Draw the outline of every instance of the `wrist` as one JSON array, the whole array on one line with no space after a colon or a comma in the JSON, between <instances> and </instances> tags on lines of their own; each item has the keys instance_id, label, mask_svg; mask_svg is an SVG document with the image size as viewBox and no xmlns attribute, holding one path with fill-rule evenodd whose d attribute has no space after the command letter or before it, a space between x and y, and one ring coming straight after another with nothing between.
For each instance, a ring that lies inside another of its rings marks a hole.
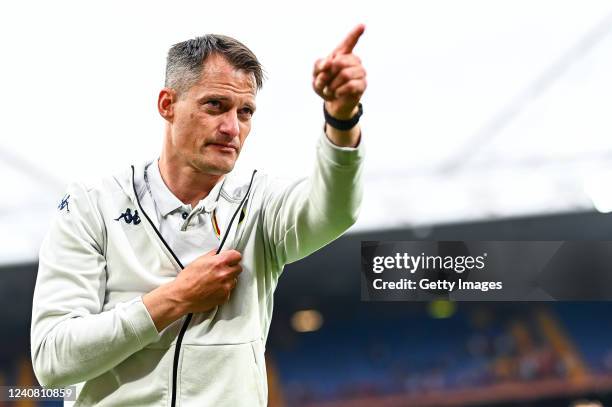
<instances>
[{"instance_id":1,"label":"wrist","mask_svg":"<svg viewBox=\"0 0 612 407\"><path fill-rule=\"evenodd\" d=\"M347 107L335 108L328 102L325 102L325 108L329 114L331 116L335 119L340 120L349 120L359 113L359 104L353 107L345 108Z\"/></svg>"},{"instance_id":2,"label":"wrist","mask_svg":"<svg viewBox=\"0 0 612 407\"><path fill-rule=\"evenodd\" d=\"M163 289L163 296L174 312L177 319L189 313L190 312L188 302L183 296L184 290L180 289L177 285L177 281L174 280L159 287Z\"/></svg>"},{"instance_id":3,"label":"wrist","mask_svg":"<svg viewBox=\"0 0 612 407\"><path fill-rule=\"evenodd\" d=\"M153 321L159 333L166 327L183 316L188 313L186 303L182 301L174 282L170 282L158 287L157 288L142 296L142 300Z\"/></svg>"},{"instance_id":4,"label":"wrist","mask_svg":"<svg viewBox=\"0 0 612 407\"><path fill-rule=\"evenodd\" d=\"M340 119L332 115L327 109L327 103L324 103L324 107L323 111L326 124L330 127L340 131L349 131L354 128L358 124L363 112L362 104L360 103L354 108L349 113L349 109L347 107L346 112L343 107L340 112L342 113L334 112L334 114L339 114L344 118L348 113L353 115L347 119ZM358 110L353 114L354 109Z\"/></svg>"}]
</instances>

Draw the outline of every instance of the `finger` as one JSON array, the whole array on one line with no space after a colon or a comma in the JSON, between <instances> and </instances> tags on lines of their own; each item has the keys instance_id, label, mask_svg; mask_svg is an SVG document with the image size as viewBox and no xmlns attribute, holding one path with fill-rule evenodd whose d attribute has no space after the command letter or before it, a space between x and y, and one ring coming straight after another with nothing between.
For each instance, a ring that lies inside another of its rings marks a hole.
<instances>
[{"instance_id":1,"label":"finger","mask_svg":"<svg viewBox=\"0 0 612 407\"><path fill-rule=\"evenodd\" d=\"M329 71L325 71L320 73L314 78L313 85L314 86L316 91L321 91L328 85L332 78L332 76L330 72Z\"/></svg>"},{"instance_id":2,"label":"finger","mask_svg":"<svg viewBox=\"0 0 612 407\"><path fill-rule=\"evenodd\" d=\"M360 79L365 78L366 74L364 69L360 66L353 66L344 69L337 74L329 84L328 87L329 91L333 93L341 86L346 83L354 79Z\"/></svg>"},{"instance_id":3,"label":"finger","mask_svg":"<svg viewBox=\"0 0 612 407\"><path fill-rule=\"evenodd\" d=\"M327 82L321 82L317 83L317 78L313 79L313 88L316 93L322 98L325 100L331 100L331 96L329 93L327 86Z\"/></svg>"},{"instance_id":4,"label":"finger","mask_svg":"<svg viewBox=\"0 0 612 407\"><path fill-rule=\"evenodd\" d=\"M330 90L328 86L326 86L323 90L324 99L327 101L329 100L333 100L335 97L334 93Z\"/></svg>"},{"instance_id":5,"label":"finger","mask_svg":"<svg viewBox=\"0 0 612 407\"><path fill-rule=\"evenodd\" d=\"M335 93L335 97L337 98L352 95L359 97L363 94L366 88L367 84L365 78L359 79L354 79L348 82L336 89Z\"/></svg>"},{"instance_id":6,"label":"finger","mask_svg":"<svg viewBox=\"0 0 612 407\"><path fill-rule=\"evenodd\" d=\"M315 80L313 78L313 84L312 82L313 89L321 98L325 98L325 96L323 92L324 87L318 87L316 84Z\"/></svg>"},{"instance_id":7,"label":"finger","mask_svg":"<svg viewBox=\"0 0 612 407\"><path fill-rule=\"evenodd\" d=\"M236 287L238 280L237 278L232 278L232 279L225 283L224 285L224 289L227 291L231 291Z\"/></svg>"},{"instance_id":8,"label":"finger","mask_svg":"<svg viewBox=\"0 0 612 407\"><path fill-rule=\"evenodd\" d=\"M347 55L339 55L332 59L319 60L318 66L326 69L320 70L315 66L313 85L314 91L323 97L322 91L332 78L339 73L342 69L353 66L361 66L361 59L353 54Z\"/></svg>"},{"instance_id":9,"label":"finger","mask_svg":"<svg viewBox=\"0 0 612 407\"><path fill-rule=\"evenodd\" d=\"M241 253L235 250L225 250L227 251L223 251L218 255L221 256L221 261L230 266L236 265L237 264L242 260L242 256Z\"/></svg>"},{"instance_id":10,"label":"finger","mask_svg":"<svg viewBox=\"0 0 612 407\"><path fill-rule=\"evenodd\" d=\"M363 33L365 29L365 25L360 24L355 27L339 45L334 50L333 54L349 54L352 52L360 37Z\"/></svg>"},{"instance_id":11,"label":"finger","mask_svg":"<svg viewBox=\"0 0 612 407\"><path fill-rule=\"evenodd\" d=\"M243 269L242 266L238 265L234 265L236 266L231 266L226 275L228 279L237 278L240 273L241 273Z\"/></svg>"},{"instance_id":12,"label":"finger","mask_svg":"<svg viewBox=\"0 0 612 407\"><path fill-rule=\"evenodd\" d=\"M315 76L329 68L331 61L331 57L326 57L328 58L319 59L316 61L313 70L313 76Z\"/></svg>"},{"instance_id":13,"label":"finger","mask_svg":"<svg viewBox=\"0 0 612 407\"><path fill-rule=\"evenodd\" d=\"M339 55L332 59L329 66L328 71L334 76L343 69L354 66L362 66L361 59L357 56L353 54L349 54L345 55Z\"/></svg>"}]
</instances>

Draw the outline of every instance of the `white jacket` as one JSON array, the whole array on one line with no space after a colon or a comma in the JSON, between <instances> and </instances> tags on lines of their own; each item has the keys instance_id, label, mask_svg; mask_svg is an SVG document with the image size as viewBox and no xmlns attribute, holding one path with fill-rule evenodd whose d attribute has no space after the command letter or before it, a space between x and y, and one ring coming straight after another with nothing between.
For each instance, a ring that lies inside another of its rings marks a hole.
<instances>
[{"instance_id":1,"label":"white jacket","mask_svg":"<svg viewBox=\"0 0 612 407\"><path fill-rule=\"evenodd\" d=\"M146 191L143 175L144 165L91 185L75 183L71 185L40 250L38 275L34 294L31 333L31 356L36 377L44 387L57 387L78 384L77 406L171 406L174 377L176 406L263 406L267 404L267 384L264 357L265 344L272 316L274 290L284 265L304 257L341 235L356 219L361 198L360 176L363 148L341 148L333 145L324 134L318 143L315 169L310 177L291 183L281 183L257 172L245 205L246 211L242 221L234 221L223 249L235 249L241 252L243 271L229 302L207 312L194 314L179 347L176 339L186 317L177 320L159 333L142 301L142 295L175 278L182 267L157 230L154 207L141 207L141 197ZM251 174L244 178L230 172L225 179L217 205L217 219L223 232L248 189ZM141 222L115 221L128 208L138 211ZM202 247L203 254L215 247Z\"/></svg>"}]
</instances>

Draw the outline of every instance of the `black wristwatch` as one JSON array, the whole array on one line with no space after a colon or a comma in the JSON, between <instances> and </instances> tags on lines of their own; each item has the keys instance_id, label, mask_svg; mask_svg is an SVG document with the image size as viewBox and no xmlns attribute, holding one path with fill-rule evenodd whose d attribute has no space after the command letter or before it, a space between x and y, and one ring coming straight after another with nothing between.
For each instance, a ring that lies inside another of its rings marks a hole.
<instances>
[{"instance_id":1,"label":"black wristwatch","mask_svg":"<svg viewBox=\"0 0 612 407\"><path fill-rule=\"evenodd\" d=\"M360 102L358 106L358 111L351 119L345 120L340 120L333 117L328 112L325 107L325 103L324 102L323 107L325 122L332 127L338 130L345 131L349 130L355 126L359 121L360 118L363 114L363 108Z\"/></svg>"}]
</instances>

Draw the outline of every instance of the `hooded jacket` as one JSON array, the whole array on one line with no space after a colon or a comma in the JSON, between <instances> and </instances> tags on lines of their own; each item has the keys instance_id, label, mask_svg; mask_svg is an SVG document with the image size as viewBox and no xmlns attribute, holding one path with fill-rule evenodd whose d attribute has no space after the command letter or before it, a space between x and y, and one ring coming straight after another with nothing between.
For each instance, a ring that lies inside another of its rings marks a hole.
<instances>
[{"instance_id":1,"label":"hooded jacket","mask_svg":"<svg viewBox=\"0 0 612 407\"><path fill-rule=\"evenodd\" d=\"M37 379L44 387L61 387L77 384L77 406L267 406L267 383L264 356L265 344L272 316L273 294L284 265L305 257L340 236L357 218L362 192L360 180L363 146L348 148L334 146L323 133L318 143L315 167L310 177L291 182L283 182L258 172L242 176L232 172L226 176L216 198L216 215L221 236L228 234L223 248L241 251L243 270L229 301L207 312L194 314L187 325L185 316L158 332L142 300L143 295L175 278L183 266L159 233L154 208L141 202L147 192L143 176L146 163L92 184L74 183L70 185L40 249L39 266L34 295L31 331L31 357ZM130 209L130 220L119 217ZM238 209L241 213L226 231ZM203 254L216 247L202 247ZM177 342L182 327L185 333Z\"/></svg>"}]
</instances>

